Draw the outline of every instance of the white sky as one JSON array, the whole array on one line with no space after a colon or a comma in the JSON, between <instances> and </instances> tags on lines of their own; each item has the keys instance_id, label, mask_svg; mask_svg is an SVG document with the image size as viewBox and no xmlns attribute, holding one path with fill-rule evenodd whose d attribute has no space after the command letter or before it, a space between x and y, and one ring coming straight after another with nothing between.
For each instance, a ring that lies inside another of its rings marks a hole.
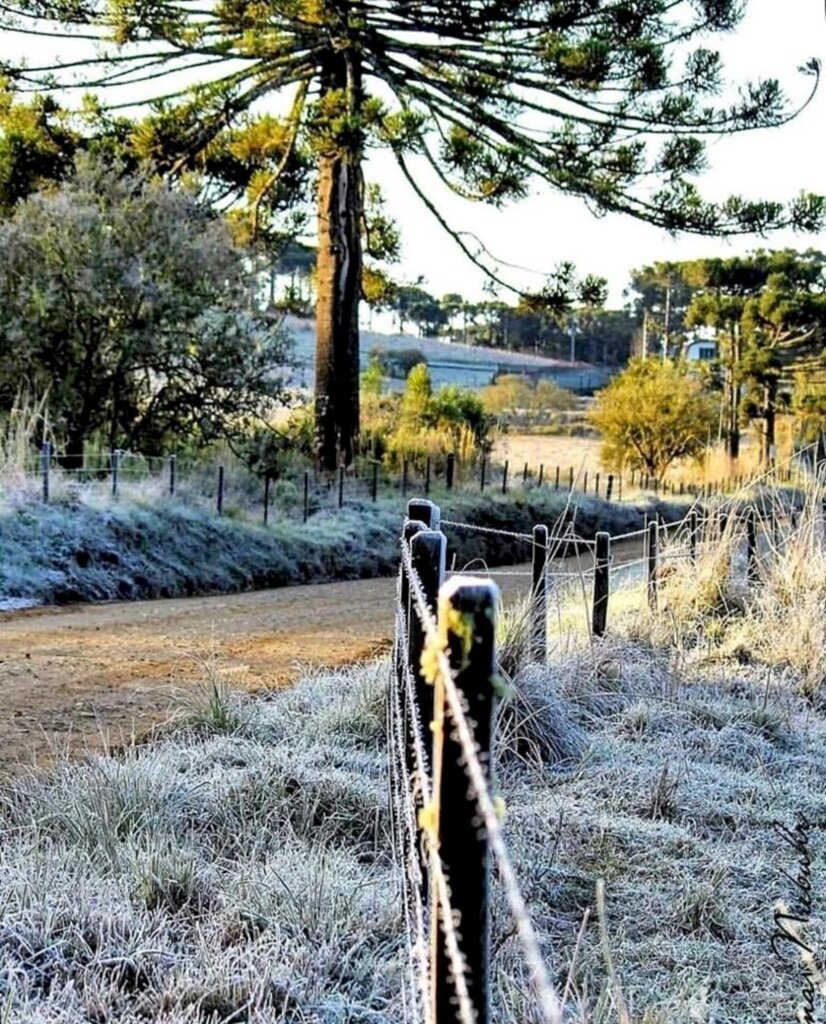
<instances>
[{"instance_id":1,"label":"white sky","mask_svg":"<svg viewBox=\"0 0 826 1024\"><path fill-rule=\"evenodd\" d=\"M535 270L533 274L502 268L502 275L519 287L538 287L546 273L562 260L572 260L581 272L597 273L609 279L609 304L620 305L630 269L661 259L689 259L702 256L741 254L761 245L826 248L826 232L813 236L782 232L762 239L754 235L723 241L691 236L671 237L661 230L616 214L597 219L590 214L582 201L556 193L536 182L528 199L499 211L461 200L430 179L428 189L453 227L474 232L498 259ZM826 70L819 94L803 114L788 126L710 142L708 153L710 168L698 181L704 194L716 199L735 192L751 199L789 200L803 190L826 193ZM738 31L729 37L713 36L710 45L723 49L726 72L734 82L777 75L793 102L804 98L813 81L796 70L809 57L819 57L826 66L826 19L822 0L748 0L748 12ZM396 272L408 281L423 275L432 293L459 292L472 299L481 297L484 277L465 257L420 203L396 169L390 154L371 153L366 176L382 183L390 211L402 228L403 262ZM54 43L0 32L0 42L10 58L21 45L33 64L48 60L58 48ZM75 44L62 42L59 47L65 60L80 56Z\"/></svg>"}]
</instances>

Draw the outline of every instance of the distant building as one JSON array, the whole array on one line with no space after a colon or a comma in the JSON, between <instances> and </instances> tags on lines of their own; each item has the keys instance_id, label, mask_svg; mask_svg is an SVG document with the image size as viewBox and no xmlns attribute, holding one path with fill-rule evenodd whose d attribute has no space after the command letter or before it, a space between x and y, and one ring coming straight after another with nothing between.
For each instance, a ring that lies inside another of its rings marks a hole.
<instances>
[{"instance_id":1,"label":"distant building","mask_svg":"<svg viewBox=\"0 0 826 1024\"><path fill-rule=\"evenodd\" d=\"M718 345L711 330L707 328L691 331L683 347L685 359L689 362L712 362L718 358Z\"/></svg>"}]
</instances>

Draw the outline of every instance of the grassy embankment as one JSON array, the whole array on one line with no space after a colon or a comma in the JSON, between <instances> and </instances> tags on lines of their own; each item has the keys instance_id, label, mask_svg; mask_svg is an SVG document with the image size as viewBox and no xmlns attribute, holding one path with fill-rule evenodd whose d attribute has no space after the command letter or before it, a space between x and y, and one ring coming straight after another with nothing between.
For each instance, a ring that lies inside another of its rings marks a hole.
<instances>
[{"instance_id":1,"label":"grassy embankment","mask_svg":"<svg viewBox=\"0 0 826 1024\"><path fill-rule=\"evenodd\" d=\"M0 511L0 599L18 598L46 604L72 601L166 597L371 577L393 573L398 567L398 537L404 505L399 499L315 514L306 525L282 518L266 528L235 517L220 518L204 509L160 499L143 502L122 502L107 507L94 504L29 504L16 510ZM567 495L537 490L507 497L459 493L444 502L444 516L480 525L524 532L538 522L554 523L561 515L574 522L578 534L590 538L598 528L621 532L641 526L646 512L655 508L671 521L683 513L676 504L611 504L578 494L575 506L567 507ZM449 558L461 565L479 558L492 565L510 564L530 557L528 546L508 538L453 532L450 537Z\"/></svg>"},{"instance_id":2,"label":"grassy embankment","mask_svg":"<svg viewBox=\"0 0 826 1024\"><path fill-rule=\"evenodd\" d=\"M496 782L507 804L506 836L570 1024L767 1024L792 1019L803 992L802 965L790 943L779 958L770 947L775 899L800 909L799 854L774 827L826 818L824 685L826 574L821 522L813 521L777 560L767 553L759 586L745 587L741 552L728 569L734 538L711 544L695 570L675 559L663 577L659 611L648 611L642 586L631 579L612 601L609 636L595 643L576 624L582 619L578 587L555 590L550 615L555 640L548 665L529 664L522 654L520 621L505 620L501 655L516 695L502 705ZM5 898L0 940L6 1019L17 1021L298 1022L393 1024L403 1018L402 992L407 962L386 801L385 693L388 666L382 664L309 679L292 691L267 698L233 695L212 679L206 703L181 732L148 746L60 768L52 777L20 779L3 796L0 886ZM497 894L494 930L496 1020L502 1024L530 1024L534 1019L512 929ZM824 949L822 893L814 884L812 912L799 934L817 953ZM815 826L802 830L815 883L826 867L824 835ZM605 938L597 925L596 882L606 883Z\"/></svg>"}]
</instances>

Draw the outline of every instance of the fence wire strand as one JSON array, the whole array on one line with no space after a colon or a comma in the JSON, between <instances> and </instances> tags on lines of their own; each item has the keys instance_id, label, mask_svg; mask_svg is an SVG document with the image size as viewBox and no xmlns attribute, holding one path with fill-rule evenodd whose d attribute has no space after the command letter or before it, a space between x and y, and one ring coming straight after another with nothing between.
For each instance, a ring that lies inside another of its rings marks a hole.
<instances>
[{"instance_id":1,"label":"fence wire strand","mask_svg":"<svg viewBox=\"0 0 826 1024\"><path fill-rule=\"evenodd\" d=\"M423 588L412 562L408 543L402 542L402 564L409 583L411 602L427 638L437 652L437 663L456 737L461 747L469 783L496 863L510 913L515 925L544 1024L562 1024L562 1009L542 956L538 936L528 912L504 839L502 829L463 700L455 682L453 671L446 653L439 645L438 625L428 607Z\"/></svg>"}]
</instances>

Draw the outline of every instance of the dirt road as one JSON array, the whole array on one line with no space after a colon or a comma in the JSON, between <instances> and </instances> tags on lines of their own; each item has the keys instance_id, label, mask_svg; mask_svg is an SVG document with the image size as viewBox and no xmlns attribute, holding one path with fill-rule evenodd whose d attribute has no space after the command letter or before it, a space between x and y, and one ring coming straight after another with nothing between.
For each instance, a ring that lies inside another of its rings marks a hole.
<instances>
[{"instance_id":1,"label":"dirt road","mask_svg":"<svg viewBox=\"0 0 826 1024\"><path fill-rule=\"evenodd\" d=\"M144 737L156 723L166 720L182 695L205 677L205 663L212 659L221 672L230 672L234 686L263 689L285 685L301 676L308 665L334 665L365 659L389 646L393 622L394 579L375 579L222 596L76 606L0 614L0 774L13 772L23 765L48 763L58 753L76 753L99 747L107 740L116 746L133 735ZM528 578L506 576L500 580L507 597L527 590Z\"/></svg>"}]
</instances>

